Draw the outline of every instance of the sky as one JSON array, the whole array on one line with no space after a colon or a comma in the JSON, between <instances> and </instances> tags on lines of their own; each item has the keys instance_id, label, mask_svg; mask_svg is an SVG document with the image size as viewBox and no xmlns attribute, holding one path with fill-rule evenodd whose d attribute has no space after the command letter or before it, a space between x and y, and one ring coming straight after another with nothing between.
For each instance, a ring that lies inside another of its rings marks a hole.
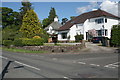
<instances>
[{"instance_id":1,"label":"sky","mask_svg":"<svg viewBox=\"0 0 120 80\"><path fill-rule=\"evenodd\" d=\"M54 7L56 11L56 15L57 14L60 21L61 23L62 18L68 18L70 21L70 16L77 16L85 12L92 11L92 10L100 8L115 15L119 15L117 14L118 8L117 3L113 1L105 0L107 1L99 2L31 2L35 12L37 13L39 19L42 20L45 18L47 18L49 14L51 7ZM11 8L15 11L19 12L20 7L22 7L21 2L2 2L2 7L7 7Z\"/></svg>"}]
</instances>

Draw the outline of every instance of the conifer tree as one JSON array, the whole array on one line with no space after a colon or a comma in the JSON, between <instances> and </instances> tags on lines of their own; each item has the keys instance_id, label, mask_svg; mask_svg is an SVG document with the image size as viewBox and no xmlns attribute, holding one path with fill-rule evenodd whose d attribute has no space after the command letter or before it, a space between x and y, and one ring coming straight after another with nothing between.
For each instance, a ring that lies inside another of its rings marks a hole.
<instances>
[{"instance_id":1,"label":"conifer tree","mask_svg":"<svg viewBox=\"0 0 120 80\"><path fill-rule=\"evenodd\" d=\"M39 20L37 14L33 11L35 10L28 10L24 16L22 21L22 25L20 29L20 33L21 31L23 35L23 37L31 38L37 35L39 36L43 34L44 34L44 29L43 31L42 26Z\"/></svg>"}]
</instances>

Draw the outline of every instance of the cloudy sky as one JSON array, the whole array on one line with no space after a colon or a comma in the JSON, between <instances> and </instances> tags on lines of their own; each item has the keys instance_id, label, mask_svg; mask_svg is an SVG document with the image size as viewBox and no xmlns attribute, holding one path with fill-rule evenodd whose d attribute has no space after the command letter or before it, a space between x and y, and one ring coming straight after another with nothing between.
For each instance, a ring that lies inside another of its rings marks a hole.
<instances>
[{"instance_id":1,"label":"cloudy sky","mask_svg":"<svg viewBox=\"0 0 120 80\"><path fill-rule=\"evenodd\" d=\"M86 2L31 2L33 5L34 9L38 16L40 20L44 20L43 19L48 17L49 13L51 7L54 7L58 16L60 21L61 21L62 18L66 18L70 19L70 16L77 16L85 12L87 12L98 9L99 8L100 8L105 11L106 11L115 15L118 15L118 2L116 1L105 0L105 1L103 0L103 2L95 2L97 1L92 2L94 1L90 2L92 1ZM4 7L8 7L13 9L14 11L18 11L18 13L21 6L22 6L21 3L22 2L2 2L2 6Z\"/></svg>"}]
</instances>

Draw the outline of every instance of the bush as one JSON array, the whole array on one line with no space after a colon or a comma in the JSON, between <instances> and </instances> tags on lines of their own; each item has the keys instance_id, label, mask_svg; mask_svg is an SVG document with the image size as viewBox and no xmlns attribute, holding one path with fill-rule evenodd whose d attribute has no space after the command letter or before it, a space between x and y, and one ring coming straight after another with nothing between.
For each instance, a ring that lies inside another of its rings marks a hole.
<instances>
[{"instance_id":1,"label":"bush","mask_svg":"<svg viewBox=\"0 0 120 80\"><path fill-rule=\"evenodd\" d=\"M44 40L42 38L38 39L32 38L34 39L23 39L22 41L25 46L36 46L43 45Z\"/></svg>"},{"instance_id":2,"label":"bush","mask_svg":"<svg viewBox=\"0 0 120 80\"><path fill-rule=\"evenodd\" d=\"M21 39L17 39L14 41L14 45L17 46L38 46L43 45L44 41L42 38L37 38L39 39L34 38L28 39L30 38L19 38Z\"/></svg>"},{"instance_id":3,"label":"bush","mask_svg":"<svg viewBox=\"0 0 120 80\"><path fill-rule=\"evenodd\" d=\"M75 41L77 42L81 42L79 41L83 39L83 35L82 34L80 35L77 34L75 37Z\"/></svg>"},{"instance_id":4,"label":"bush","mask_svg":"<svg viewBox=\"0 0 120 80\"><path fill-rule=\"evenodd\" d=\"M120 46L120 25L114 25L111 32L111 44L113 44L115 46Z\"/></svg>"},{"instance_id":5,"label":"bush","mask_svg":"<svg viewBox=\"0 0 120 80\"><path fill-rule=\"evenodd\" d=\"M13 44L13 41L11 40L4 40L3 43L4 46L11 47L9 46Z\"/></svg>"},{"instance_id":6,"label":"bush","mask_svg":"<svg viewBox=\"0 0 120 80\"><path fill-rule=\"evenodd\" d=\"M14 45L17 46L23 46L22 40L20 39L15 39L14 41Z\"/></svg>"}]
</instances>

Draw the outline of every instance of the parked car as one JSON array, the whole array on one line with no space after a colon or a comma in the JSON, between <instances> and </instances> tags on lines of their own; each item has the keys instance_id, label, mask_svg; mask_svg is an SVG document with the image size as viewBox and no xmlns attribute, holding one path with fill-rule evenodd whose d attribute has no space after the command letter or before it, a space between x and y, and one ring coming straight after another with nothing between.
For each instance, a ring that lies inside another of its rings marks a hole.
<instances>
[{"instance_id":1,"label":"parked car","mask_svg":"<svg viewBox=\"0 0 120 80\"><path fill-rule=\"evenodd\" d=\"M105 42L105 39L108 40L110 39L106 37L93 37L92 40L93 43L99 43L101 40L101 43Z\"/></svg>"}]
</instances>

